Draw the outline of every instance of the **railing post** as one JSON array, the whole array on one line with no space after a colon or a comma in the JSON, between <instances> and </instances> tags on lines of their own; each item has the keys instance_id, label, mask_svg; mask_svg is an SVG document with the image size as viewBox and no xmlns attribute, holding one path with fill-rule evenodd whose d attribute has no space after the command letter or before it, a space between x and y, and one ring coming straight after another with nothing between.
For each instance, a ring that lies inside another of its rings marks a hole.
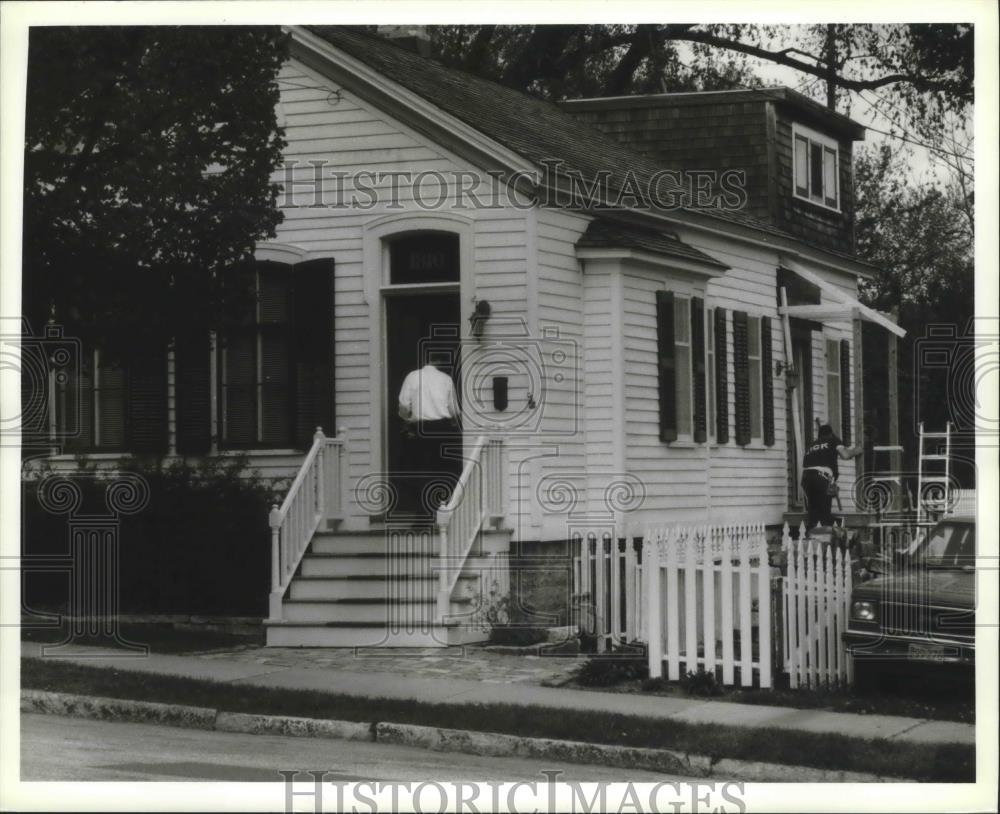
<instances>
[{"instance_id":1,"label":"railing post","mask_svg":"<svg viewBox=\"0 0 1000 814\"><path fill-rule=\"evenodd\" d=\"M326 437L323 432L321 427L317 426L313 438L313 445L319 444L315 465L316 469L316 486L314 496L315 503L314 508L315 515L318 519L320 530L324 527L327 516L326 510L327 506L325 487L325 471L327 459Z\"/></svg>"},{"instance_id":2,"label":"railing post","mask_svg":"<svg viewBox=\"0 0 1000 814\"><path fill-rule=\"evenodd\" d=\"M271 532L271 591L269 599L269 616L273 621L281 618L281 602L282 598L280 568L280 512L277 504L273 504L269 516L269 524Z\"/></svg>"},{"instance_id":3,"label":"railing post","mask_svg":"<svg viewBox=\"0 0 1000 814\"><path fill-rule=\"evenodd\" d=\"M448 563L448 528L451 516L450 512L439 509L437 515L437 525L440 538L439 557L438 587L436 607L437 622L442 623L448 612L450 602L449 591L449 580L447 571Z\"/></svg>"}]
</instances>

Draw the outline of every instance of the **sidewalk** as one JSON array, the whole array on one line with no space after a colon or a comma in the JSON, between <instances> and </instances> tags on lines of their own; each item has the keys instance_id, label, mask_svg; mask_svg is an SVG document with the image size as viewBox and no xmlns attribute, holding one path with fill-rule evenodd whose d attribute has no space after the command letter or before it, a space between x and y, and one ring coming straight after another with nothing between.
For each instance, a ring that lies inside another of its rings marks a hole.
<instances>
[{"instance_id":1,"label":"sidewalk","mask_svg":"<svg viewBox=\"0 0 1000 814\"><path fill-rule=\"evenodd\" d=\"M543 659L530 678L520 679L497 666L507 661L486 659L480 678L454 677L462 656L433 655L434 651L409 655L355 656L353 651L263 649L221 653L117 657L101 655L93 648L73 646L62 649L59 660L131 671L196 678L225 684L329 692L361 697L462 704L493 703L606 712L693 723L709 723L754 728L773 728L914 743L975 743L975 727L971 724L882 715L863 715L681 698L669 698L530 685L540 673L559 672L555 659ZM22 658L41 658L41 643L22 642Z\"/></svg>"}]
</instances>

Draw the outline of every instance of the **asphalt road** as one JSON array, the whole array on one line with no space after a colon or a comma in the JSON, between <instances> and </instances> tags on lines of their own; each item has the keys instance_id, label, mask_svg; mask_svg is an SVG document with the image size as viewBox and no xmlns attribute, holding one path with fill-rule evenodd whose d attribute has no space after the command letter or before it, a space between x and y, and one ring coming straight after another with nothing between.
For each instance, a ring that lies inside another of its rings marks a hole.
<instances>
[{"instance_id":1,"label":"asphalt road","mask_svg":"<svg viewBox=\"0 0 1000 814\"><path fill-rule=\"evenodd\" d=\"M21 776L23 781L281 781L278 770L326 771L326 782L382 781L418 782L430 779L445 781L545 781L541 770L562 770L561 781L620 781L651 782L685 779L645 771L616 769L597 766L543 762L536 759L482 757L393 745L339 740L239 734L132 723L116 723L40 714L21 714Z\"/></svg>"}]
</instances>

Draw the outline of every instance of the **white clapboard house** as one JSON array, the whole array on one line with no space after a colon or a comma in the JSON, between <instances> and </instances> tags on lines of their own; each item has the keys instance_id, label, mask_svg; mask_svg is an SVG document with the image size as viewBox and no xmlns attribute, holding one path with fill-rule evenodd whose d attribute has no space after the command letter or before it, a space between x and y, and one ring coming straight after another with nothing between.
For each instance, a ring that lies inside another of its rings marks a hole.
<instances>
[{"instance_id":1,"label":"white clapboard house","mask_svg":"<svg viewBox=\"0 0 1000 814\"><path fill-rule=\"evenodd\" d=\"M273 513L272 586L267 642L286 645L443 644L477 636L464 615L488 585L506 586L507 552L513 543L567 541L577 528L602 524L639 534L646 524L759 523L775 526L799 508L797 452L821 419L848 441L857 438L862 415L861 321L880 323L890 337L900 329L856 300L859 283L872 270L853 256L852 144L864 137L862 126L786 88L575 100L555 105L441 65L409 47L346 27L292 28L291 56L281 72L279 120L286 132L284 223L256 252L257 309L240 328L180 341L146 370L125 372L102 365L99 352L87 352L82 435L52 461L69 467L79 454L110 462L129 450L193 456L245 453L264 476L295 479L284 505ZM397 399L401 379L433 352L460 384L464 434L454 444L455 466L401 464ZM678 183L677 175L663 170L737 171L706 183L715 201L649 206L640 191ZM435 514L431 524L394 511L399 490L416 490ZM843 503L850 512L854 462L842 464Z\"/></svg>"}]
</instances>

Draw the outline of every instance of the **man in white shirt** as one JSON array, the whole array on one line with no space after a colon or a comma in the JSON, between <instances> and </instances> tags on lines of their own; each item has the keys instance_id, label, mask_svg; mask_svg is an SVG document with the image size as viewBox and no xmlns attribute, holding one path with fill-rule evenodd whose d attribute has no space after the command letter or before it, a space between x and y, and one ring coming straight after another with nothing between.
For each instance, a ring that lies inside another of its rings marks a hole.
<instances>
[{"instance_id":1,"label":"man in white shirt","mask_svg":"<svg viewBox=\"0 0 1000 814\"><path fill-rule=\"evenodd\" d=\"M442 455L442 446L453 446L460 443L459 410L455 385L450 375L439 369L432 360L422 367L407 374L400 389L398 412L404 423L403 448L406 460L403 467L409 475L401 482L399 508L406 512L414 512L419 515L432 514L436 506L428 506L421 490L428 480L436 480L436 472L456 481L461 471L461 457Z\"/></svg>"},{"instance_id":2,"label":"man in white shirt","mask_svg":"<svg viewBox=\"0 0 1000 814\"><path fill-rule=\"evenodd\" d=\"M454 383L449 375L439 370L429 362L424 367L409 373L402 384L399 396L399 414L407 423L418 424L433 422L453 422L459 417Z\"/></svg>"}]
</instances>

